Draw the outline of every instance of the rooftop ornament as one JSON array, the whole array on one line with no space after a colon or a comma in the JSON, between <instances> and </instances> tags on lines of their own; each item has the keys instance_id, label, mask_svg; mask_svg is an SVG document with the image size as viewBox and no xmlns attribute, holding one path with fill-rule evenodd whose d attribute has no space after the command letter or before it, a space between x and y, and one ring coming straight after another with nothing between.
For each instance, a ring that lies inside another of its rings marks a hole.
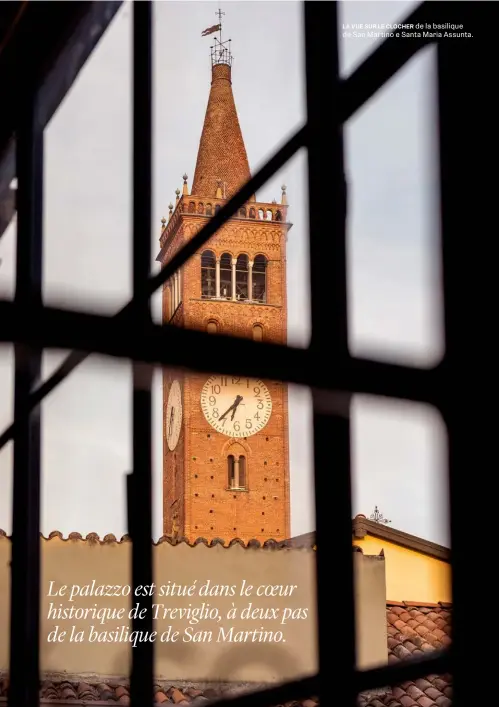
<instances>
[{"instance_id":1,"label":"rooftop ornament","mask_svg":"<svg viewBox=\"0 0 499 707\"><path fill-rule=\"evenodd\" d=\"M383 514L379 512L378 508L376 505L374 511L370 516L370 520L381 524L386 524L384 525L391 523L391 520L384 518Z\"/></svg>"}]
</instances>

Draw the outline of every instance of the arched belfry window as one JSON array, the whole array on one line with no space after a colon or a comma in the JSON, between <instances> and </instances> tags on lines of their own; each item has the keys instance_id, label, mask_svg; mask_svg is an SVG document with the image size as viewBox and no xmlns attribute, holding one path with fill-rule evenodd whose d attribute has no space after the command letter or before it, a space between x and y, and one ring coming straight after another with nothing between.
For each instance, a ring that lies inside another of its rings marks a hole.
<instances>
[{"instance_id":1,"label":"arched belfry window","mask_svg":"<svg viewBox=\"0 0 499 707\"><path fill-rule=\"evenodd\" d=\"M266 220L271 221L273 218L273 214L271 209L267 210L265 216L266 216Z\"/></svg>"},{"instance_id":2,"label":"arched belfry window","mask_svg":"<svg viewBox=\"0 0 499 707\"><path fill-rule=\"evenodd\" d=\"M263 303L267 302L267 295L266 291L267 287L267 258L263 255L257 255L255 258L252 271L252 290L253 288L252 299L255 301Z\"/></svg>"},{"instance_id":3,"label":"arched belfry window","mask_svg":"<svg viewBox=\"0 0 499 707\"><path fill-rule=\"evenodd\" d=\"M227 299L231 299L232 295L232 258L230 254L225 253L221 256L220 263L220 297Z\"/></svg>"},{"instance_id":4,"label":"arched belfry window","mask_svg":"<svg viewBox=\"0 0 499 707\"><path fill-rule=\"evenodd\" d=\"M231 490L245 490L247 487L247 471L246 458L244 454L234 453L236 454L230 454L227 458L228 488Z\"/></svg>"},{"instance_id":5,"label":"arched belfry window","mask_svg":"<svg viewBox=\"0 0 499 707\"><path fill-rule=\"evenodd\" d=\"M188 208L188 212L191 213L195 213L196 207L195 202L190 202Z\"/></svg>"},{"instance_id":6,"label":"arched belfry window","mask_svg":"<svg viewBox=\"0 0 499 707\"><path fill-rule=\"evenodd\" d=\"M246 216L246 209L245 207L241 207L239 210L239 216L243 218L247 217Z\"/></svg>"},{"instance_id":7,"label":"arched belfry window","mask_svg":"<svg viewBox=\"0 0 499 707\"><path fill-rule=\"evenodd\" d=\"M282 213L279 209L276 213L276 221L282 221Z\"/></svg>"},{"instance_id":8,"label":"arched belfry window","mask_svg":"<svg viewBox=\"0 0 499 707\"><path fill-rule=\"evenodd\" d=\"M212 216L213 212L212 205L213 204L209 203L206 206L206 215L208 216Z\"/></svg>"},{"instance_id":9,"label":"arched belfry window","mask_svg":"<svg viewBox=\"0 0 499 707\"><path fill-rule=\"evenodd\" d=\"M168 282L169 317L171 320L182 301L182 272L180 268L173 275Z\"/></svg>"},{"instance_id":10,"label":"arched belfry window","mask_svg":"<svg viewBox=\"0 0 499 707\"><path fill-rule=\"evenodd\" d=\"M255 219L256 217L256 212L254 208L250 208L249 213L249 218Z\"/></svg>"},{"instance_id":11,"label":"arched belfry window","mask_svg":"<svg viewBox=\"0 0 499 707\"><path fill-rule=\"evenodd\" d=\"M236 299L241 300L247 300L249 296L248 280L249 272L249 260L247 254L242 254L238 256L236 264Z\"/></svg>"},{"instance_id":12,"label":"arched belfry window","mask_svg":"<svg viewBox=\"0 0 499 707\"><path fill-rule=\"evenodd\" d=\"M228 467L228 485L229 489L235 488L235 458L232 454L227 457Z\"/></svg>"},{"instance_id":13,"label":"arched belfry window","mask_svg":"<svg viewBox=\"0 0 499 707\"><path fill-rule=\"evenodd\" d=\"M201 260L201 294L202 298L214 298L216 295L216 257L212 250L207 250L202 253Z\"/></svg>"},{"instance_id":14,"label":"arched belfry window","mask_svg":"<svg viewBox=\"0 0 499 707\"><path fill-rule=\"evenodd\" d=\"M215 214L216 214L220 211L221 207L218 203L215 207Z\"/></svg>"},{"instance_id":15,"label":"arched belfry window","mask_svg":"<svg viewBox=\"0 0 499 707\"><path fill-rule=\"evenodd\" d=\"M253 339L256 341L262 341L263 339L263 327L259 324L255 324L253 327Z\"/></svg>"},{"instance_id":16,"label":"arched belfry window","mask_svg":"<svg viewBox=\"0 0 499 707\"><path fill-rule=\"evenodd\" d=\"M246 458L244 455L240 455L238 460L239 464L239 468L238 470L239 474L238 483L238 488L242 489L246 489Z\"/></svg>"}]
</instances>

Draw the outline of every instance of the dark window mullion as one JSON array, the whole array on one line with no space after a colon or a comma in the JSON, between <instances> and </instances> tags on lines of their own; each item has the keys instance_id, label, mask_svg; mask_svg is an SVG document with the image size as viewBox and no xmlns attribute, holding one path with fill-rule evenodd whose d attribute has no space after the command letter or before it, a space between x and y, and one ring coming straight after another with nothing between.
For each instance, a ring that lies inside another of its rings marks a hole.
<instances>
[{"instance_id":1,"label":"dark window mullion","mask_svg":"<svg viewBox=\"0 0 499 707\"><path fill-rule=\"evenodd\" d=\"M311 350L314 360L330 360L333 352L338 366L345 364L348 357L347 336L345 218L345 184L343 166L343 145L341 115L341 88L339 76L337 2L304 2L307 109L307 131L312 320ZM351 521L349 396L344 397L344 411L329 412L322 393L314 391L314 461L317 551L317 585L320 700L324 701L327 695L330 672L330 640L335 631L332 606L340 606L344 620L342 624L342 649L335 658L335 674L340 676L338 701L345 705L355 705L354 681L355 661L355 630L352 537ZM331 504L334 508L337 541L334 551L334 562L341 571L341 581L335 585L333 599L329 580L332 559L330 553Z\"/></svg>"},{"instance_id":2,"label":"dark window mullion","mask_svg":"<svg viewBox=\"0 0 499 707\"><path fill-rule=\"evenodd\" d=\"M42 353L40 349L33 350L26 347L15 346L15 374L14 413L17 424L14 439L13 484L13 517L11 571L10 681L9 704L13 707L36 707L39 703L39 628L40 606L40 424L40 408L29 411L29 395L40 381ZM43 129L39 120L38 97L33 76L28 66L29 59L24 57L18 69L19 102L17 108L16 142L17 206L18 218L17 229L16 278L15 302L19 307L18 316L22 318L27 326L36 315L42 299Z\"/></svg>"},{"instance_id":3,"label":"dark window mullion","mask_svg":"<svg viewBox=\"0 0 499 707\"><path fill-rule=\"evenodd\" d=\"M450 529L452 566L452 612L453 704L457 706L471 703L475 699L477 671L484 672L493 659L494 653L475 649L476 617L473 611L476 592L470 573L487 561L474 539L491 536L491 521L496 515L496 497L487 493L482 476L497 456L495 416L483 412L483 399L492 389L497 367L495 326L487 326L487 306L494 301L495 275L487 272L488 243L491 225L496 223L497 180L489 177L491 165L497 164L497 102L494 92L488 89L485 71L492 72L497 64L497 49L479 32L494 24L494 5L479 3L457 3L440 15L445 22L462 23L473 38L445 39L439 43L437 54L441 229L445 331L445 354L441 369L445 377L442 411L448 435ZM480 523L470 529L466 521L471 509L479 508Z\"/></svg>"},{"instance_id":4,"label":"dark window mullion","mask_svg":"<svg viewBox=\"0 0 499 707\"><path fill-rule=\"evenodd\" d=\"M131 309L131 324L138 335L151 324L151 314L150 303L146 293L151 263L151 197L152 153L152 2L133 2L133 294L138 304ZM151 586L153 581L152 536L152 412L152 369L134 363L133 370L133 472L128 478L128 511L129 531L132 538L132 604L140 603L140 610L145 609L145 617L132 619L132 627L134 631L152 632L152 596L134 597L135 588L139 586ZM153 705L154 642L150 641L140 642L132 650L131 707Z\"/></svg>"}]
</instances>

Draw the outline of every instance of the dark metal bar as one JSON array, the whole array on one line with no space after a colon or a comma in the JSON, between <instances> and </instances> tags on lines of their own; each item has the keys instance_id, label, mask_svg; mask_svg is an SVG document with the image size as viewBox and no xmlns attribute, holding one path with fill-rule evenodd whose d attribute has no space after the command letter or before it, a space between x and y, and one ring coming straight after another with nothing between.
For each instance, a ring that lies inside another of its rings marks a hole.
<instances>
[{"instance_id":1,"label":"dark metal bar","mask_svg":"<svg viewBox=\"0 0 499 707\"><path fill-rule=\"evenodd\" d=\"M44 308L28 326L20 321L15 304L8 302L0 302L0 341L11 341L60 349L74 347L90 352L130 359L138 362L210 372L261 377L310 386L327 391L339 391L370 394L429 403L439 407L446 388L446 371L441 368L423 370L387 363L354 358L343 363L333 352L328 359L308 350L220 335L214 336L198 331L151 324L137 334L126 321L106 316Z\"/></svg>"},{"instance_id":2,"label":"dark metal bar","mask_svg":"<svg viewBox=\"0 0 499 707\"><path fill-rule=\"evenodd\" d=\"M29 396L41 377L41 350L37 348L33 350L17 345L15 349L15 378L14 409L17 426L14 441L13 486L13 516L11 578L10 672L9 707L36 707L39 703L39 624L40 602L40 540L39 535L40 505L40 409L28 411ZM33 76L26 62L18 68L18 78L22 91L17 92L17 151L18 205L16 287L15 297L18 314L26 326L36 315L42 300L42 216L43 194L43 131L38 119L37 95Z\"/></svg>"},{"instance_id":3,"label":"dark metal bar","mask_svg":"<svg viewBox=\"0 0 499 707\"><path fill-rule=\"evenodd\" d=\"M152 97L152 2L133 2L133 290L134 298L138 303L133 312L133 327L137 333L151 325L150 303L145 293L150 273L151 261ZM138 587L151 587L153 582L152 533L152 398L151 388L152 374L151 368L133 364L133 473L128 476L128 510L129 530L132 541L132 590L133 602L139 613L133 614L132 627L134 631L141 631L151 636L153 628L151 594L134 596ZM131 694L131 707L136 707L153 704L153 685L154 643L152 639L138 644L132 651Z\"/></svg>"},{"instance_id":4,"label":"dark metal bar","mask_svg":"<svg viewBox=\"0 0 499 707\"><path fill-rule=\"evenodd\" d=\"M331 357L338 361L342 374L348 361L345 223L346 214L341 105L341 89L339 71L337 2L304 2L307 109L309 221L312 321L311 351L320 364L331 363ZM343 705L356 704L353 678L356 665L354 591L351 517L349 397L335 401L345 408L330 416L319 408L320 402L314 394L313 403L315 494L317 550L317 585L320 700L326 700L330 670L330 643L334 628L331 612L332 604L342 607L342 648L335 658L335 673L343 677L338 685L338 699ZM332 497L336 499L336 535L335 558L342 570L342 580L335 588L332 602L330 581L331 561L328 538L330 531L330 506ZM330 475L331 451L334 456L334 474Z\"/></svg>"},{"instance_id":5,"label":"dark metal bar","mask_svg":"<svg viewBox=\"0 0 499 707\"><path fill-rule=\"evenodd\" d=\"M487 427L487 414L482 414L484 393L490 390L497 366L495 358L495 327L489 328L484 323L495 318L495 273L487 274L487 235L496 219L496 183L487 177L491 164L497 163L497 108L493 93L488 90L484 68L493 73L497 63L497 52L487 38L487 28L493 26L494 18L488 3L456 3L449 8L446 21L462 23L473 38L449 40L439 45L437 57L438 77L438 114L440 165L440 195L446 352L443 366L448 370L449 392L444 401L443 416L447 426L448 438L450 518L452 563L452 636L455 661L453 676L453 703L458 707L473 701L474 680L483 655L474 649L476 626L471 608L474 595L469 578L469 531L464 520L469 509L480 503L481 515L480 534L485 537L493 532L496 507L494 494L488 503L483 484L470 478L469 458L473 455L475 469L487 468L496 452L495 418L490 418L491 427ZM459 391L457 405L452 390ZM473 234L471 241L462 234Z\"/></svg>"}]
</instances>

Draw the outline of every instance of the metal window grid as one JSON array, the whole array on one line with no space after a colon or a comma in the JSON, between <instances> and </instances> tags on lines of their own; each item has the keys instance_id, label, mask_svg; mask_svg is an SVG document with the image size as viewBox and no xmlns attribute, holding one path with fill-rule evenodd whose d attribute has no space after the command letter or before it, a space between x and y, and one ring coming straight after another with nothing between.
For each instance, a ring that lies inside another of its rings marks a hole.
<instances>
[{"instance_id":1,"label":"metal window grid","mask_svg":"<svg viewBox=\"0 0 499 707\"><path fill-rule=\"evenodd\" d=\"M152 583L151 502L151 364L255 376L310 386L313 392L317 547L317 593L319 624L319 671L316 676L233 699L234 706L271 705L316 695L327 703L327 681L336 679L335 696L352 705L360 691L436 673L454 672L454 701L470 701L473 673L459 668L467 656L465 639L473 633L472 618L466 608L470 595L465 581L467 569L464 550L467 531L460 519L471 494L462 461L463 441L461 418L451 400L451 385L459 372L465 337L460 319L462 302L480 307L480 291L463 293L459 267L461 256L474 257L455 235L461 228L478 228L486 216L477 217L478 187L468 176L476 171L480 157L469 147L469 135L478 132L478 116L491 107L490 99L480 93L477 78L487 49L473 41L387 38L347 79L340 78L338 55L338 11L337 2L303 2L306 54L307 122L160 272L150 277L152 64L152 3L136 1L134 8L133 53L134 160L133 207L134 299L114 317L68 312L42 305L43 128L48 116L41 118L39 85L28 54L19 58L17 80L20 91L15 114L18 230L16 288L14 302L0 302L0 341L15 343L15 422L0 437L0 448L14 440L14 475L9 706L33 707L39 703L40 489L40 402L92 352L124 358L134 361L133 436L133 472L128 479L128 514L132 548L132 586ZM343 125L419 51L432 42L437 44L439 161L441 233L446 349L443 361L433 369L423 370L354 358L348 353L345 232L347 192L343 161ZM356 670L352 560L349 404L354 392L429 403L442 413L448 433L453 589L453 651L366 671ZM308 149L312 309L312 340L307 351L152 324L148 298L182 265L302 146ZM487 20L484 4L422 3L404 22L465 22L472 30ZM153 644L141 643L133 651L131 707L153 702ZM47 381L41 382L41 351L49 347L75 350ZM330 505L335 500L334 560L343 578L333 589L326 580L333 549L328 544ZM331 618L331 605L342 606L341 649L329 664L331 637L337 632ZM479 441L479 428L467 419L468 444ZM103 27L112 19L119 3L107 3ZM151 611L133 627L151 630ZM330 448L335 448L335 474L329 474ZM463 152L456 151L455 134L464 144ZM480 262L476 254L467 272ZM150 608L151 598L143 598L143 606ZM482 361L476 352L470 363Z\"/></svg>"}]
</instances>

